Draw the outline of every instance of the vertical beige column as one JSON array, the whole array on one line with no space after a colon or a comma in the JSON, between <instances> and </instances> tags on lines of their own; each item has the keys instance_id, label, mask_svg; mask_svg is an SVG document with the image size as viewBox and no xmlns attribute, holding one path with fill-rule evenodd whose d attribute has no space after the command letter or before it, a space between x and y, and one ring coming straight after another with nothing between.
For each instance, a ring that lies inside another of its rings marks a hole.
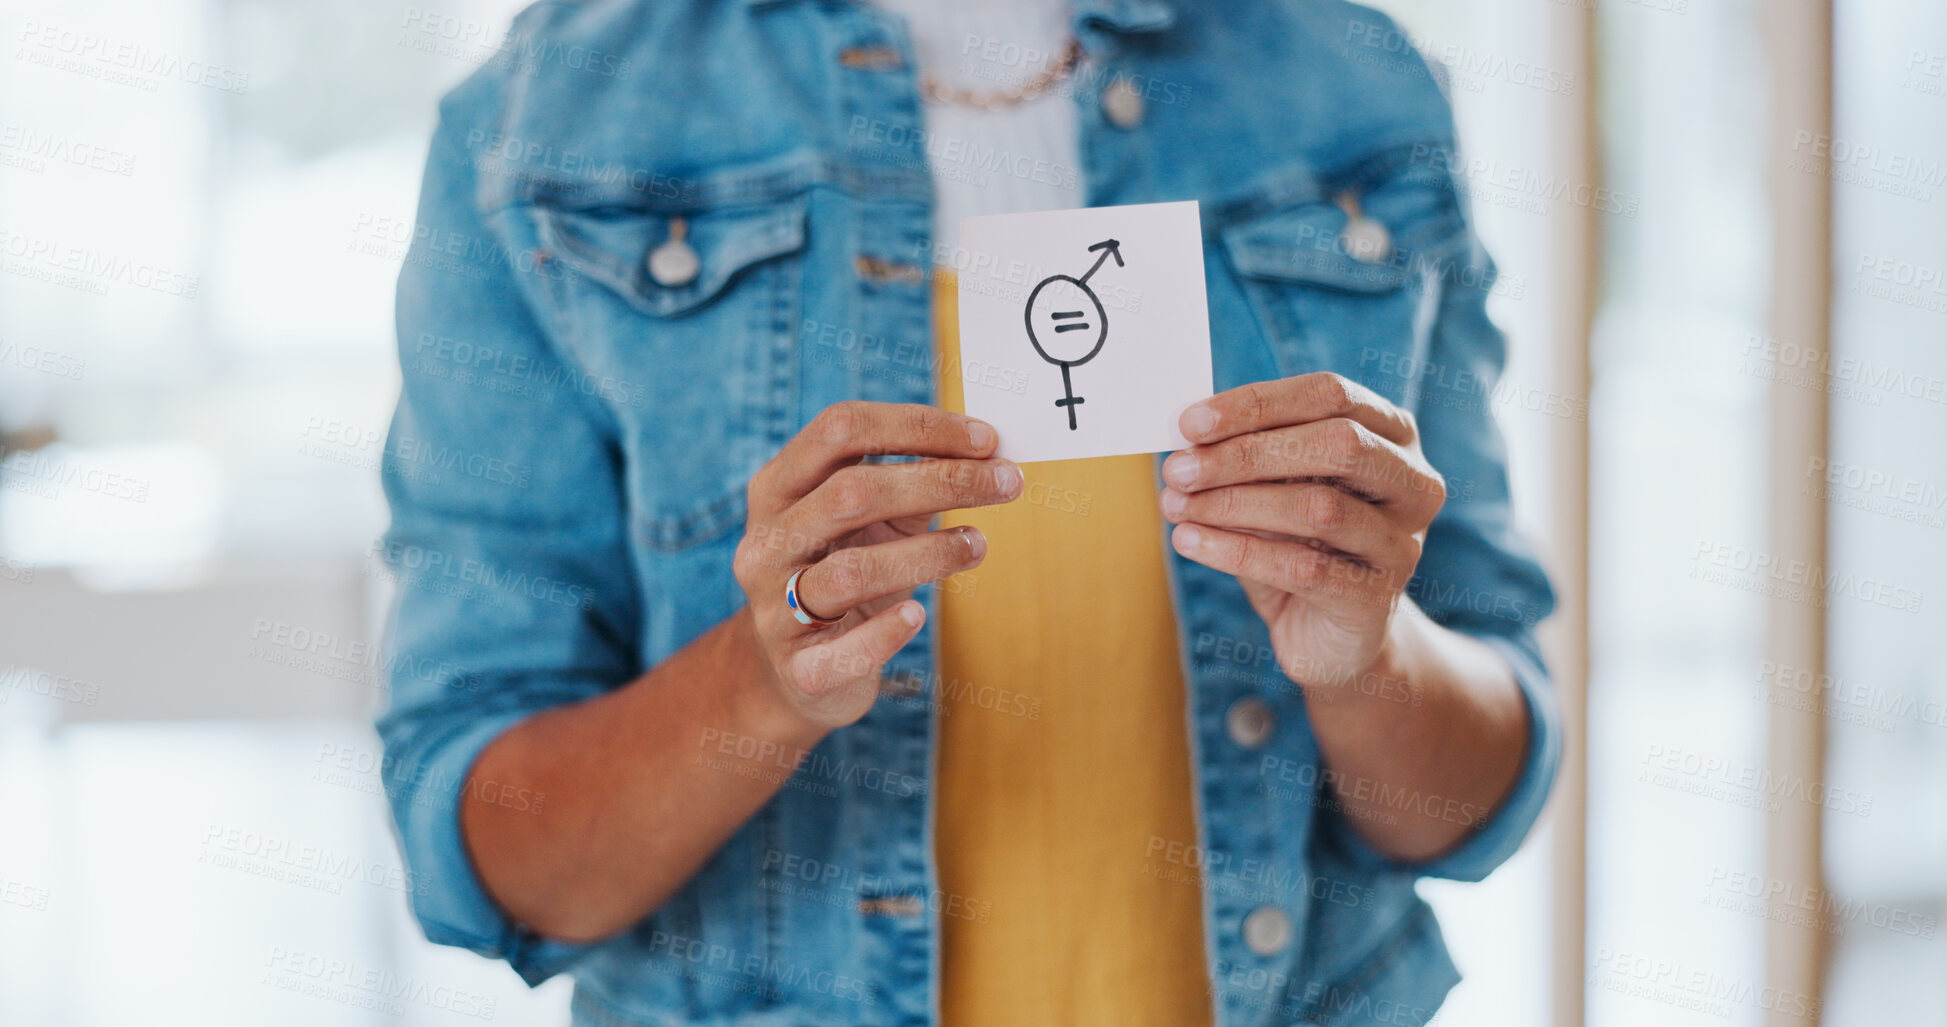
<instances>
[{"instance_id":1,"label":"vertical beige column","mask_svg":"<svg viewBox=\"0 0 1947 1027\"><path fill-rule=\"evenodd\" d=\"M1550 457L1552 529L1547 563L1558 593L1559 610L1543 628L1543 641L1561 705L1565 750L1552 802L1551 1023L1557 1027L1582 1027L1585 1013L1588 788L1587 767L1588 608L1590 447L1588 421L1563 418L1556 427ZM1590 205L1561 204L1550 219L1550 248L1559 271L1549 329L1554 343L1550 388L1558 395L1585 402L1591 395L1589 348L1600 267L1600 217ZM1537 4L1550 20L1551 47L1560 66L1574 74L1578 89L1551 106L1552 163L1562 180L1588 184L1590 193L1602 182L1597 121L1599 78L1597 72L1595 3Z\"/></svg>"},{"instance_id":2,"label":"vertical beige column","mask_svg":"<svg viewBox=\"0 0 1947 1027\"><path fill-rule=\"evenodd\" d=\"M1786 167L1796 133L1830 134L1832 121L1832 10L1830 0L1769 0L1759 5L1772 108L1766 150L1773 235L1768 331L1780 347L1803 347L1807 352L1830 353L1831 186L1828 177ZM1809 461L1826 453L1828 406L1825 390L1773 382L1769 391L1769 520L1766 547L1775 560L1822 568L1826 561L1826 511L1824 501L1799 489ZM1822 806L1788 799L1768 820L1766 874L1793 887L1823 887L1821 848ZM1825 672L1825 616L1821 603L1768 598L1763 659L1815 675ZM1774 780L1820 781L1824 768L1823 714L1781 702L1770 704L1767 767ZM1824 932L1771 919L1766 928L1766 985L1817 998L1822 994ZM1805 1027L1805 1019L1782 1010L1769 1010L1764 1022L1772 1027Z\"/></svg>"}]
</instances>

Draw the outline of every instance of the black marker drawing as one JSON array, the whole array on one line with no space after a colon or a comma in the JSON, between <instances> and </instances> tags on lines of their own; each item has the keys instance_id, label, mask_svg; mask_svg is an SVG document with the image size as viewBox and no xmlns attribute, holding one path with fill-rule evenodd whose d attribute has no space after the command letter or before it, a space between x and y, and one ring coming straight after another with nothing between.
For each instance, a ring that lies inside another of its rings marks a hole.
<instances>
[{"instance_id":1,"label":"black marker drawing","mask_svg":"<svg viewBox=\"0 0 1947 1027\"><path fill-rule=\"evenodd\" d=\"M1073 394L1069 368L1088 362L1099 352L1106 341L1107 319L1102 303L1087 283L1109 257L1113 256L1119 268L1124 265L1118 241L1112 238L1088 247L1089 252L1102 251L1091 268L1078 279L1064 275L1055 275L1041 281L1029 295L1024 315L1029 339L1041 358L1061 367L1065 397L1054 402L1058 408L1066 408L1070 430L1077 430L1076 407L1085 400ZM1046 346L1037 331L1037 320L1041 321L1050 338ZM1061 355L1050 353L1052 345Z\"/></svg>"}]
</instances>

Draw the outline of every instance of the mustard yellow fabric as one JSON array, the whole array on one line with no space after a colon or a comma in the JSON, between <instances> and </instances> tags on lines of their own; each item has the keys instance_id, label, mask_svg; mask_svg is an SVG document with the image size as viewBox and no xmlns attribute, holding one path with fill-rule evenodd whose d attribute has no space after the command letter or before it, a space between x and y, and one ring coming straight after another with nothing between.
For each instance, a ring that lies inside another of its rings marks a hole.
<instances>
[{"instance_id":1,"label":"mustard yellow fabric","mask_svg":"<svg viewBox=\"0 0 1947 1027\"><path fill-rule=\"evenodd\" d=\"M1196 837L1184 693L1151 456L1026 464L1024 497L1006 506L951 513L943 523L976 525L990 545L984 564L940 586L941 685L935 847L947 915L943 915L942 1016L947 1027L1018 1027L1045 1024L1181 1027L1210 1023L1200 891L1192 876L1159 874L1152 841L1193 842ZM942 406L963 411L955 282L945 273L934 280Z\"/></svg>"}]
</instances>

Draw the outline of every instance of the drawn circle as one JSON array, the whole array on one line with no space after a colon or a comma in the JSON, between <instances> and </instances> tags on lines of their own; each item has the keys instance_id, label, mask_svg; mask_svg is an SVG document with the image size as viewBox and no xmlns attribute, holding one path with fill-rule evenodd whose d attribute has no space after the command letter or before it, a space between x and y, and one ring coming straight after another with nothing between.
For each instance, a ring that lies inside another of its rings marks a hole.
<instances>
[{"instance_id":1,"label":"drawn circle","mask_svg":"<svg viewBox=\"0 0 1947 1027\"><path fill-rule=\"evenodd\" d=\"M1087 284L1071 276L1057 275L1043 280L1031 291L1026 307L1025 319L1030 342L1045 361L1058 364L1078 365L1086 362L1098 353L1106 340L1107 318L1100 300ZM1072 315L1079 312L1080 316L1056 317L1058 313Z\"/></svg>"}]
</instances>

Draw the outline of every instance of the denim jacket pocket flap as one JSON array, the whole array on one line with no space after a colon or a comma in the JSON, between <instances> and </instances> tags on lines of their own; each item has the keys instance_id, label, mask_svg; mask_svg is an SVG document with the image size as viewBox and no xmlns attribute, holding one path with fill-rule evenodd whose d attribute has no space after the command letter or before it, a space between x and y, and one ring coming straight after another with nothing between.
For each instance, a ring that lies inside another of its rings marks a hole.
<instances>
[{"instance_id":1,"label":"denim jacket pocket flap","mask_svg":"<svg viewBox=\"0 0 1947 1027\"><path fill-rule=\"evenodd\" d=\"M1250 277L1319 285L1349 292L1382 293L1402 288L1408 278L1408 265L1390 253L1377 260L1358 260L1350 251L1344 235L1348 220L1345 210L1330 202L1313 202L1280 209L1223 229L1222 242L1237 272Z\"/></svg>"},{"instance_id":2,"label":"denim jacket pocket flap","mask_svg":"<svg viewBox=\"0 0 1947 1027\"><path fill-rule=\"evenodd\" d=\"M798 251L805 243L806 202L802 196L758 206L723 207L684 211L651 211L611 208L578 209L537 206L541 242L584 275L609 287L639 311L655 317L677 317L708 304L743 270L761 262Z\"/></svg>"}]
</instances>

